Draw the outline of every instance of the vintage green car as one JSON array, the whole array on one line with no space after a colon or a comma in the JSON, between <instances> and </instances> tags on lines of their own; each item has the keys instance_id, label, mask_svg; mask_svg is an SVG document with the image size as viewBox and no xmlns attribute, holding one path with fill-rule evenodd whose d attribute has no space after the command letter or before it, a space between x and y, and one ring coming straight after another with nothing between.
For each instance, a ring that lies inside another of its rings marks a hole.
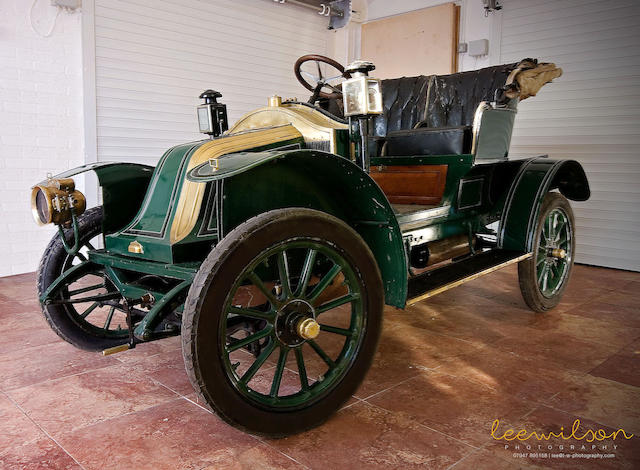
<instances>
[{"instance_id":1,"label":"vintage green car","mask_svg":"<svg viewBox=\"0 0 640 470\"><path fill-rule=\"evenodd\" d=\"M529 97L562 72L553 65L532 60L451 75L377 80L368 76L374 65L360 60L346 68L326 57L311 55L298 59L294 74L313 93L308 103L271 97L268 106L247 114L229 128L225 104L218 103L219 93L207 89L197 113L201 131L211 138L167 149L155 168L133 163L92 163L46 179L32 189L32 208L38 224L55 223L60 229L45 251L38 273L39 298L45 317L58 336L80 348L112 354L148 341L181 334L185 367L196 391L222 419L253 433L282 437L318 425L352 396L371 364L381 331L384 304L401 308L516 262L525 303L538 313L556 306L570 278L575 248L575 225L568 199L583 201L591 195L584 171L577 162L540 157L512 160L507 157L518 100ZM98 174L103 205L85 210L86 202L70 177L91 170Z\"/></svg>"}]
</instances>

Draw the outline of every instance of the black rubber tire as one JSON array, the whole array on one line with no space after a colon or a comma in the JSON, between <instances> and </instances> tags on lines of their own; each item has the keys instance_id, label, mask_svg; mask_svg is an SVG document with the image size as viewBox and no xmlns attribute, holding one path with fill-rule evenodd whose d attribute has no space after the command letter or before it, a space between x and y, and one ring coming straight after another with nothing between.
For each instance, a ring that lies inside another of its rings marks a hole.
<instances>
[{"instance_id":1,"label":"black rubber tire","mask_svg":"<svg viewBox=\"0 0 640 470\"><path fill-rule=\"evenodd\" d=\"M81 349L91 351L100 351L115 346L126 343L128 339L102 337L91 331L75 320L67 308L62 305L48 305L41 308L46 320L55 333L64 340ZM39 265L37 276L37 288L39 297L48 287L63 271L64 263L67 255L58 232L52 239L46 249ZM97 206L88 210L78 218L78 223L80 243L88 241L102 233L102 225L103 213L102 206ZM73 244L73 230L65 229L65 237L68 243Z\"/></svg>"},{"instance_id":2,"label":"black rubber tire","mask_svg":"<svg viewBox=\"0 0 640 470\"><path fill-rule=\"evenodd\" d=\"M570 278L571 272L573 266L575 250L575 222L572 209L567 199L559 193L553 192L548 192L545 197L542 204L536 225L533 243L534 251L534 256L531 257L518 263L518 271L520 291L525 302L532 310L539 313L543 313L554 308L559 303ZM571 243L571 257L569 261L568 271L562 285L556 293L551 297L547 297L543 296L538 285L536 274L536 258L537 248L539 244L542 230L542 225L548 214L556 208L562 208L566 213L568 217L572 232Z\"/></svg>"},{"instance_id":3,"label":"black rubber tire","mask_svg":"<svg viewBox=\"0 0 640 470\"><path fill-rule=\"evenodd\" d=\"M195 390L217 415L234 426L250 433L274 437L281 437L297 433L319 425L342 406L353 394L365 376L373 359L381 331L384 301L383 286L379 269L371 251L362 238L351 228L339 219L315 210L296 208L271 211L252 218L231 231L213 250L201 266L188 293L182 320L182 347L187 373ZM232 286L244 268L264 250L275 243L298 236L307 236L330 244L354 267L364 294L364 306L366 325L360 351L341 381L320 400L292 411L281 411L266 410L247 400L234 387L225 373L218 338L221 311Z\"/></svg>"}]
</instances>

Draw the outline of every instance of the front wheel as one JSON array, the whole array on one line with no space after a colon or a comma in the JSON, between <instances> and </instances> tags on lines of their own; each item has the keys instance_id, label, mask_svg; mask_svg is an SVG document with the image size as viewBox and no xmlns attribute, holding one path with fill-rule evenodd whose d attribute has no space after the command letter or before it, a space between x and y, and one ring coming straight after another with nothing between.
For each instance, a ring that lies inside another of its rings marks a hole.
<instances>
[{"instance_id":1,"label":"front wheel","mask_svg":"<svg viewBox=\"0 0 640 470\"><path fill-rule=\"evenodd\" d=\"M318 425L350 398L364 377L371 363L380 333L383 307L382 283L380 273L372 253L359 235L342 221L323 213L307 209L283 209L269 212L251 219L230 232L203 263L189 292L183 317L182 333L183 351L188 374L195 389L217 414L232 425L254 433L273 436L290 435Z\"/></svg>"},{"instance_id":2,"label":"front wheel","mask_svg":"<svg viewBox=\"0 0 640 470\"><path fill-rule=\"evenodd\" d=\"M572 209L567 199L559 193L550 192L545 197L542 204L535 230L533 244L534 249L532 257L519 263L518 268L520 289L524 300L531 309L537 312L545 312L555 307L559 302L569 280L574 260L575 246L575 224Z\"/></svg>"},{"instance_id":3,"label":"front wheel","mask_svg":"<svg viewBox=\"0 0 640 470\"><path fill-rule=\"evenodd\" d=\"M62 339L81 349L92 351L98 351L126 343L128 339L125 310L121 304L121 299L109 278L100 267L94 266L89 269L78 271L76 275L67 277L55 296L42 306L43 315L51 327ZM60 234L54 236L45 251L39 267L37 281L38 295L42 296L53 282L64 273L87 260L89 252L95 249L102 237L103 207L96 207L88 210L78 218L79 250L71 255L65 249ZM73 230L65 229L64 234L67 245L73 245ZM100 296L117 297L104 302L92 300L82 303L83 299L95 298Z\"/></svg>"}]
</instances>

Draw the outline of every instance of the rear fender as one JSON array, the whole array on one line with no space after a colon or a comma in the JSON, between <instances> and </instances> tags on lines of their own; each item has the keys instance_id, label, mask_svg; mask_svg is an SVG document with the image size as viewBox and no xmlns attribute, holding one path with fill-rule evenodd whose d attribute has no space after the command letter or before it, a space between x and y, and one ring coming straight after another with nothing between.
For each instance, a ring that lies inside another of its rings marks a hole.
<instances>
[{"instance_id":1,"label":"rear fender","mask_svg":"<svg viewBox=\"0 0 640 470\"><path fill-rule=\"evenodd\" d=\"M583 168L578 162L571 160L553 160L545 158L535 158L523 162L521 167L514 180L507 196L498 231L498 248L528 252L533 249L534 230L542 202L547 192L556 189L568 199L579 201L586 201L590 196L589 184Z\"/></svg>"},{"instance_id":2,"label":"rear fender","mask_svg":"<svg viewBox=\"0 0 640 470\"><path fill-rule=\"evenodd\" d=\"M96 162L68 170L51 177L55 178L68 178L89 171L94 171L102 188L102 198L104 218L103 223L103 230L105 234L112 233L129 223L136 214L144 197L153 172L154 167L133 163L107 162Z\"/></svg>"},{"instance_id":3,"label":"rear fender","mask_svg":"<svg viewBox=\"0 0 640 470\"><path fill-rule=\"evenodd\" d=\"M357 231L367 243L378 263L384 284L386 303L403 308L406 300L407 282L407 262L400 229L393 211L386 197L374 181L357 166L347 159L326 152L310 150L290 150L228 155L220 159L218 166L207 169L208 163L193 169L187 177L193 181L203 182L219 180L222 193L222 203L219 209L220 238L249 218L274 209L293 207L305 207L322 211L343 220Z\"/></svg>"}]
</instances>

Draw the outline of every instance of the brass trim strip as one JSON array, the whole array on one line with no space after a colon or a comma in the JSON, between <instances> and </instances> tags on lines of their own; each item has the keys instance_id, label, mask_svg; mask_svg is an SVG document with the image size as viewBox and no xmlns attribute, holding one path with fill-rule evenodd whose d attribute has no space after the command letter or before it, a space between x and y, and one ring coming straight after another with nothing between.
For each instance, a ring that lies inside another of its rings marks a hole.
<instances>
[{"instance_id":1,"label":"brass trim strip","mask_svg":"<svg viewBox=\"0 0 640 470\"><path fill-rule=\"evenodd\" d=\"M426 293L408 300L407 303L408 306L413 305L423 300L456 287L485 275L496 271L512 264L522 261L531 257L532 253L530 252L502 263L479 272L465 278L460 279L427 292Z\"/></svg>"},{"instance_id":2,"label":"brass trim strip","mask_svg":"<svg viewBox=\"0 0 640 470\"><path fill-rule=\"evenodd\" d=\"M330 153L336 153L336 129L349 129L348 124L341 123L332 119L318 111L306 106L290 103L282 103L282 106L268 106L251 112L240 118L236 124L229 130L227 135L232 136L248 130L290 124L300 132L307 143L318 141L330 141Z\"/></svg>"},{"instance_id":3,"label":"brass trim strip","mask_svg":"<svg viewBox=\"0 0 640 470\"><path fill-rule=\"evenodd\" d=\"M125 351L129 349L130 349L130 345L127 343L125 344L106 349L102 351L102 356L106 356L114 354Z\"/></svg>"},{"instance_id":4,"label":"brass trim strip","mask_svg":"<svg viewBox=\"0 0 640 470\"><path fill-rule=\"evenodd\" d=\"M446 216L450 212L451 206L447 205L421 211L418 211L403 215L397 215L398 222L403 235L405 235L416 230L424 229L427 227L426 223L431 221L432 219Z\"/></svg>"},{"instance_id":5,"label":"brass trim strip","mask_svg":"<svg viewBox=\"0 0 640 470\"><path fill-rule=\"evenodd\" d=\"M186 169L187 173L200 164L219 157L225 154L299 138L301 134L290 124L274 128L257 130L213 140L202 145L191 156ZM191 182L184 177L170 230L170 243L174 244L185 238L193 229L197 221L203 199L206 183Z\"/></svg>"}]
</instances>

